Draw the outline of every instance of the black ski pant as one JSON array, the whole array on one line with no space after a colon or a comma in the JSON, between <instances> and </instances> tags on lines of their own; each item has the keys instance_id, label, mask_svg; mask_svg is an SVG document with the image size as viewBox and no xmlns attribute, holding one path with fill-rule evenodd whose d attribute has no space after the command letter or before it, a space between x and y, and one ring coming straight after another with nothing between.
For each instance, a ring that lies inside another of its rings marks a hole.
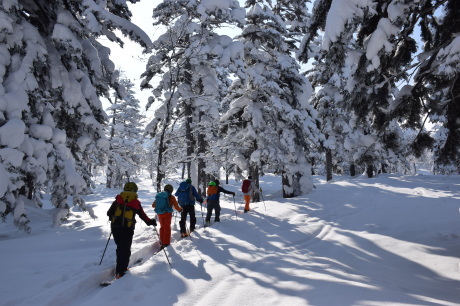
<instances>
[{"instance_id":1,"label":"black ski pant","mask_svg":"<svg viewBox=\"0 0 460 306\"><path fill-rule=\"evenodd\" d=\"M209 200L208 198L207 203L207 210L206 221L210 222L211 217L212 215L212 211L215 210L215 222L219 222L220 220L220 214L221 210L220 203L218 199L213 199Z\"/></svg>"},{"instance_id":2,"label":"black ski pant","mask_svg":"<svg viewBox=\"0 0 460 306\"><path fill-rule=\"evenodd\" d=\"M130 258L131 254L131 248L134 232L134 228L119 227L115 227L117 228L112 228L112 232L115 242L117 246L116 253L117 257L116 270L116 274L124 275L128 268Z\"/></svg>"},{"instance_id":3,"label":"black ski pant","mask_svg":"<svg viewBox=\"0 0 460 306\"><path fill-rule=\"evenodd\" d=\"M195 206L193 205L183 205L182 207L183 209L181 213L181 219L179 222L180 228L180 232L182 233L186 233L186 226L187 214L190 215L190 232L191 232L195 230L196 221L195 210Z\"/></svg>"}]
</instances>

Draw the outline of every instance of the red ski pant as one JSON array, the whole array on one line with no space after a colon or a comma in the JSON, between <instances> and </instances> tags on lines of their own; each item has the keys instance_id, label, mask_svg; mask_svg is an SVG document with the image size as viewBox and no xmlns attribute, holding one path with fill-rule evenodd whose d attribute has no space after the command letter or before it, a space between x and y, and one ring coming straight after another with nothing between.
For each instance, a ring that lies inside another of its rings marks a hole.
<instances>
[{"instance_id":1,"label":"red ski pant","mask_svg":"<svg viewBox=\"0 0 460 306\"><path fill-rule=\"evenodd\" d=\"M160 240L161 244L165 245L169 245L171 240L171 226L172 214L173 213L169 212L168 213L158 214L158 216L160 224L160 231L159 236L160 234Z\"/></svg>"},{"instance_id":2,"label":"red ski pant","mask_svg":"<svg viewBox=\"0 0 460 306\"><path fill-rule=\"evenodd\" d=\"M245 210L250 210L250 206L248 205L250 205L251 195L244 195L245 205Z\"/></svg>"}]
</instances>

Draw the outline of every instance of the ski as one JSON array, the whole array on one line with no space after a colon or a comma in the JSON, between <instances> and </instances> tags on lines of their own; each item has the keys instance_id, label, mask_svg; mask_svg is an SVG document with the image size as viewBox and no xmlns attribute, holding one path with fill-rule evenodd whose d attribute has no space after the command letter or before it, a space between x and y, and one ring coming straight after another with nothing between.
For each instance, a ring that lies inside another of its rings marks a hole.
<instances>
[{"instance_id":1,"label":"ski","mask_svg":"<svg viewBox=\"0 0 460 306\"><path fill-rule=\"evenodd\" d=\"M100 283L101 288L102 287L106 287L112 284L116 279L115 279L108 281L104 281Z\"/></svg>"},{"instance_id":2,"label":"ski","mask_svg":"<svg viewBox=\"0 0 460 306\"><path fill-rule=\"evenodd\" d=\"M143 263L144 262L143 258L138 258L134 263L130 265L128 269L132 268L133 267L137 266ZM112 284L116 279L111 279L113 280L105 281L101 282L100 285L102 287L106 287Z\"/></svg>"}]
</instances>

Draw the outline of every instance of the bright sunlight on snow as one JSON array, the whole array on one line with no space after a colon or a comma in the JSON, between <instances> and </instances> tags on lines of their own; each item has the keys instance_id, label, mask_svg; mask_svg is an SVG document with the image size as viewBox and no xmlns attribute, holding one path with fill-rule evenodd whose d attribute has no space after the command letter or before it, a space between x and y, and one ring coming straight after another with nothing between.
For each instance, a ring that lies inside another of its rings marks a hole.
<instances>
[{"instance_id":1,"label":"bright sunlight on snow","mask_svg":"<svg viewBox=\"0 0 460 306\"><path fill-rule=\"evenodd\" d=\"M102 183L86 200L99 218L93 221L87 213L73 211L67 223L60 227L50 227L52 209L38 209L25 205L34 227L30 236L8 224L0 225L1 305L195 305L455 305L460 305L460 213L460 179L459 175L441 176L426 175L408 176L392 174L369 179L364 177L336 179L328 183L321 177L315 177L316 190L309 195L290 199L282 199L279 178L271 176L261 177L264 202L250 204L252 212L244 215L239 182L232 181L223 188L237 192L235 204L231 197L223 196L221 221L204 230L199 202L196 206L198 229L188 238L180 240L177 218L173 217L172 245L163 252L153 255L157 239L155 231L140 221L135 232L131 260L143 259L142 263L133 267L127 275L104 289L99 282L113 278L115 259L115 244L111 239L101 265L98 265L111 230L105 213L119 190L106 189ZM151 205L155 195L148 179L139 182L139 197L147 214L154 217Z\"/></svg>"}]
</instances>

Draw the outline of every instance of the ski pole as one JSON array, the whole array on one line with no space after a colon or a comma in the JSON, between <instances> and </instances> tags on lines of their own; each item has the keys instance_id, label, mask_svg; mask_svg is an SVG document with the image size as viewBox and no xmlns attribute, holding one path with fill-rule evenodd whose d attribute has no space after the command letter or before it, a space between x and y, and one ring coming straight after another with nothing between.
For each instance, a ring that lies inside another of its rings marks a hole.
<instances>
[{"instance_id":1,"label":"ski pole","mask_svg":"<svg viewBox=\"0 0 460 306\"><path fill-rule=\"evenodd\" d=\"M202 220L204 229L205 228L205 224L204 220L203 209L202 203L200 203L201 208Z\"/></svg>"},{"instance_id":2,"label":"ski pole","mask_svg":"<svg viewBox=\"0 0 460 306\"><path fill-rule=\"evenodd\" d=\"M99 266L100 264L101 266L102 261L104 256L109 242L111 238L112 233L111 231L108 239L103 253L101 258Z\"/></svg>"},{"instance_id":3,"label":"ski pole","mask_svg":"<svg viewBox=\"0 0 460 306\"><path fill-rule=\"evenodd\" d=\"M175 218L174 223L176 227L176 231L178 226L177 224L176 221L177 223L177 213L179 212L175 211L174 210L174 214Z\"/></svg>"},{"instance_id":4,"label":"ski pole","mask_svg":"<svg viewBox=\"0 0 460 306\"><path fill-rule=\"evenodd\" d=\"M240 203L239 207L238 208L239 211L240 209L243 204ZM243 200L244 202L244 197Z\"/></svg>"},{"instance_id":5,"label":"ski pole","mask_svg":"<svg viewBox=\"0 0 460 306\"><path fill-rule=\"evenodd\" d=\"M165 248L163 248L164 253L167 259L168 263L170 267L171 268L172 268L169 258L165 250ZM154 229L159 239L161 245L162 245L161 240L161 239L158 232L156 228L156 226L154 226Z\"/></svg>"},{"instance_id":6,"label":"ski pole","mask_svg":"<svg viewBox=\"0 0 460 306\"><path fill-rule=\"evenodd\" d=\"M262 197L263 202L264 204L265 210L266 212L266 207L264 199L262 192L260 192L260 193Z\"/></svg>"},{"instance_id":7,"label":"ski pole","mask_svg":"<svg viewBox=\"0 0 460 306\"><path fill-rule=\"evenodd\" d=\"M234 203L235 211L236 220L238 220L237 214L236 207L235 197L233 196Z\"/></svg>"}]
</instances>

